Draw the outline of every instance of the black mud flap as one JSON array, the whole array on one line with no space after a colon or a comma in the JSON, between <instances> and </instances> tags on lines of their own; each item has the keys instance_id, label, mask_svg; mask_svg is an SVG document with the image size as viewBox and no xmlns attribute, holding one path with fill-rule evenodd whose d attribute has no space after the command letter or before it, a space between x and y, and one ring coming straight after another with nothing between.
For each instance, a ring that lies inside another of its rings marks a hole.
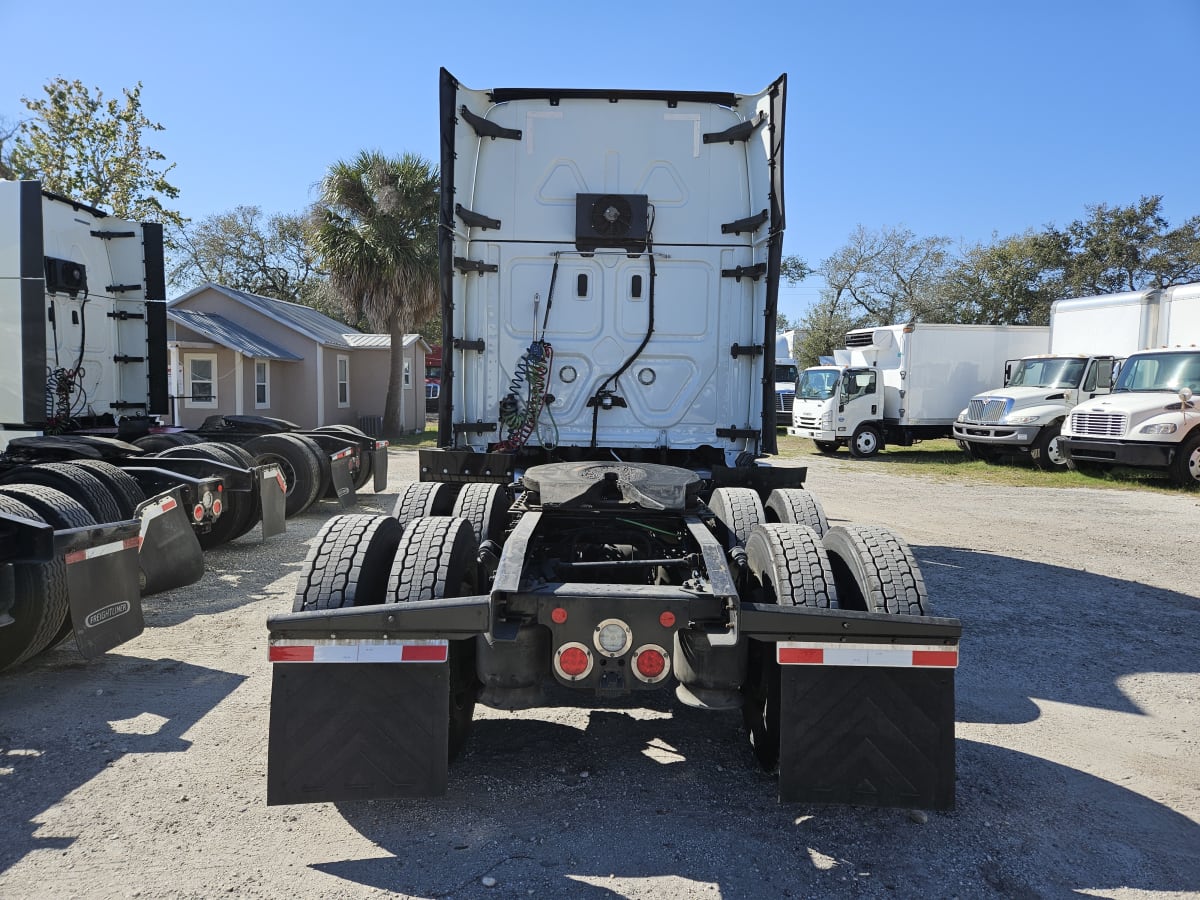
<instances>
[{"instance_id":1,"label":"black mud flap","mask_svg":"<svg viewBox=\"0 0 1200 900\"><path fill-rule=\"evenodd\" d=\"M279 468L273 465L256 467L261 510L261 534L263 540L285 532L286 483Z\"/></svg>"},{"instance_id":2,"label":"black mud flap","mask_svg":"<svg viewBox=\"0 0 1200 900\"><path fill-rule=\"evenodd\" d=\"M947 669L782 666L779 789L780 801L946 810L955 808L954 670Z\"/></svg>"},{"instance_id":3,"label":"black mud flap","mask_svg":"<svg viewBox=\"0 0 1200 900\"><path fill-rule=\"evenodd\" d=\"M364 799L440 796L447 790L449 710L448 664L399 665L390 663L357 664L300 662L274 664L268 747L267 803L273 805Z\"/></svg>"},{"instance_id":4,"label":"black mud flap","mask_svg":"<svg viewBox=\"0 0 1200 900\"><path fill-rule=\"evenodd\" d=\"M141 634L145 627L139 589L139 524L132 520L126 523L56 533L56 546L64 550L72 628L81 654L85 659L91 659Z\"/></svg>"},{"instance_id":5,"label":"black mud flap","mask_svg":"<svg viewBox=\"0 0 1200 900\"><path fill-rule=\"evenodd\" d=\"M337 499L343 508L349 508L358 502L349 467L350 463L350 454L348 450L343 454L338 454L331 457L331 464L332 480Z\"/></svg>"},{"instance_id":6,"label":"black mud flap","mask_svg":"<svg viewBox=\"0 0 1200 900\"><path fill-rule=\"evenodd\" d=\"M386 490L388 475L388 449L389 445L387 441L378 441L375 448L371 453L374 492L378 493Z\"/></svg>"},{"instance_id":7,"label":"black mud flap","mask_svg":"<svg viewBox=\"0 0 1200 900\"><path fill-rule=\"evenodd\" d=\"M140 572L139 578L142 596L195 583L202 577L204 570L203 553L183 503L181 488L176 488L161 493L137 506L136 516L141 522L141 547L138 557Z\"/></svg>"}]
</instances>

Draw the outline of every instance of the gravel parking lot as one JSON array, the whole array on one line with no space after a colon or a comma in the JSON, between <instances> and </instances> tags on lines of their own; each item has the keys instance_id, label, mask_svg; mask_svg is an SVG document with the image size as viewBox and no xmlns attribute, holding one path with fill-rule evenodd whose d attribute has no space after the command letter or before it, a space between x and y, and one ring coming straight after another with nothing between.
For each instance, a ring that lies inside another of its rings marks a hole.
<instances>
[{"instance_id":1,"label":"gravel parking lot","mask_svg":"<svg viewBox=\"0 0 1200 900\"><path fill-rule=\"evenodd\" d=\"M210 554L201 584L146 599L147 630L140 638L89 664L62 647L0 680L0 897L621 897L1140 897L1200 894L1200 494L1005 487L893 475L885 465L809 456L799 459L831 521L890 525L910 541L938 613L962 618L965 636L957 682L958 810L948 813L779 805L771 779L757 771L736 714L683 710L666 694L646 708L569 704L514 714L477 708L475 728L443 799L270 807L264 804L269 683L265 618L289 607L306 544L336 507L328 502L289 522L287 535L260 545L255 533ZM392 451L393 484L416 474L416 453ZM359 511L390 512L395 493L366 494Z\"/></svg>"}]
</instances>

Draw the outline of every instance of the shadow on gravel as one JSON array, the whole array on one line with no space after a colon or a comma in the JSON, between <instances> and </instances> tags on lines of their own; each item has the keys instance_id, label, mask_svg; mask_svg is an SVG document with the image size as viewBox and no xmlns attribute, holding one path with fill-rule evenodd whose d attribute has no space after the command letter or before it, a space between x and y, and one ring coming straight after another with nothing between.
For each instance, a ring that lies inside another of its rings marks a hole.
<instances>
[{"instance_id":1,"label":"shadow on gravel","mask_svg":"<svg viewBox=\"0 0 1200 900\"><path fill-rule=\"evenodd\" d=\"M960 792L957 812L932 815L921 825L906 811L778 805L774 780L757 771L738 731L739 715L674 709L671 718L636 718L620 710L592 710L585 730L530 719L477 720L465 755L452 768L448 796L425 800L346 803L337 806L348 823L390 856L315 863L312 868L354 884L420 897L570 896L583 898L697 896L736 898L843 895L870 896L1042 896L1119 887L1188 892L1200 890L1200 826L1146 797L1042 759L980 743L959 740ZM1058 840L1045 841L1049 822Z\"/></svg>"},{"instance_id":2,"label":"shadow on gravel","mask_svg":"<svg viewBox=\"0 0 1200 900\"><path fill-rule=\"evenodd\" d=\"M960 617L963 627L961 661L956 680L958 721L1012 724L1034 721L1040 713L1032 697L1140 715L1144 712L1120 689L1119 679L1141 673L1195 673L1200 671L1200 597L1093 574L1074 567L1059 567L975 551L946 547L914 546L931 597L937 598L936 614ZM973 648L987 646L986 657Z\"/></svg>"},{"instance_id":3,"label":"shadow on gravel","mask_svg":"<svg viewBox=\"0 0 1200 900\"><path fill-rule=\"evenodd\" d=\"M80 660L48 666L41 657L36 668L27 666L0 681L0 873L7 870L31 852L44 849L61 850L73 844L74 836L36 837L39 816L127 754L185 752L192 744L181 736L237 688L245 677L176 661L110 655L91 665ZM133 783L124 786L131 791L159 791L161 786Z\"/></svg>"}]
</instances>

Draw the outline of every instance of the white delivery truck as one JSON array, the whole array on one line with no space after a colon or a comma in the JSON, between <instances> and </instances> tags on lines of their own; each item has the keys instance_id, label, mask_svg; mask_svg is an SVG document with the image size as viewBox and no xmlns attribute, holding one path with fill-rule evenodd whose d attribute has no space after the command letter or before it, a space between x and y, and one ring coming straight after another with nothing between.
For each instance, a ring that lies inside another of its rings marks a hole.
<instances>
[{"instance_id":1,"label":"white delivery truck","mask_svg":"<svg viewBox=\"0 0 1200 900\"><path fill-rule=\"evenodd\" d=\"M963 450L975 458L989 459L1001 453L1028 454L1034 463L1045 470L1065 469L1066 463L1057 443L1063 420L1076 404L1109 392L1121 361L1131 353L1159 344L1161 289L1145 290L1058 300L1051 307L1049 353L1023 357L1006 374L1005 386L973 396L954 424L954 436Z\"/></svg>"},{"instance_id":2,"label":"white delivery truck","mask_svg":"<svg viewBox=\"0 0 1200 900\"><path fill-rule=\"evenodd\" d=\"M777 335L775 361L775 387L777 422L782 428L790 422L799 370L797 362L793 357L793 348L794 330Z\"/></svg>"},{"instance_id":3,"label":"white delivery truck","mask_svg":"<svg viewBox=\"0 0 1200 900\"><path fill-rule=\"evenodd\" d=\"M919 323L848 331L846 348L834 351L835 365L807 368L800 376L789 434L812 439L820 451L830 454L845 444L855 457L870 458L890 443L908 447L917 441L949 437L956 418L969 398L1000 376L1008 360L1046 349L1050 329L1038 326L998 326Z\"/></svg>"},{"instance_id":4,"label":"white delivery truck","mask_svg":"<svg viewBox=\"0 0 1200 900\"><path fill-rule=\"evenodd\" d=\"M1130 355L1124 364L1110 394L1086 401L1073 409L1062 426L1059 445L1068 467L1092 473L1116 464L1164 470L1177 485L1200 486L1200 337L1200 282L1162 289L1158 312L1161 346Z\"/></svg>"}]
</instances>

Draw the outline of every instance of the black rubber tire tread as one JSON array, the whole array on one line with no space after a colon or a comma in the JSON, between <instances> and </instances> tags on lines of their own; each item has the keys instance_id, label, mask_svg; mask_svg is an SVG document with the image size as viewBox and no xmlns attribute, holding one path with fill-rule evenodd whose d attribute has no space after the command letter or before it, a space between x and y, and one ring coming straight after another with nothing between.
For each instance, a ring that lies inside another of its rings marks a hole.
<instances>
[{"instance_id":1,"label":"black rubber tire tread","mask_svg":"<svg viewBox=\"0 0 1200 900\"><path fill-rule=\"evenodd\" d=\"M7 483L39 484L60 491L84 506L96 522L107 523L121 520L121 510L116 500L105 485L93 474L68 463L56 462L29 466L13 472L5 479Z\"/></svg>"},{"instance_id":2,"label":"black rubber tire tread","mask_svg":"<svg viewBox=\"0 0 1200 900\"><path fill-rule=\"evenodd\" d=\"M392 514L403 526L418 518L445 515L453 510L454 487L449 484L440 482L402 482L399 487L397 499Z\"/></svg>"},{"instance_id":3,"label":"black rubber tire tread","mask_svg":"<svg viewBox=\"0 0 1200 900\"><path fill-rule=\"evenodd\" d=\"M1042 428L1029 450L1031 460L1043 471L1066 471L1065 460L1058 463L1054 462L1049 453L1050 444L1060 433L1062 422L1056 422L1049 426Z\"/></svg>"},{"instance_id":4,"label":"black rubber tire tread","mask_svg":"<svg viewBox=\"0 0 1200 900\"><path fill-rule=\"evenodd\" d=\"M319 462L307 446L291 434L267 434L254 437L246 443L245 449L255 456L257 463L281 462L287 488L285 511L287 518L297 515L308 509L318 499L317 490L320 484L320 473Z\"/></svg>"},{"instance_id":5,"label":"black rubber tire tread","mask_svg":"<svg viewBox=\"0 0 1200 900\"><path fill-rule=\"evenodd\" d=\"M1172 461L1169 474L1172 482L1178 486L1188 488L1200 488L1200 428L1195 428L1182 442Z\"/></svg>"},{"instance_id":6,"label":"black rubber tire tread","mask_svg":"<svg viewBox=\"0 0 1200 900\"><path fill-rule=\"evenodd\" d=\"M231 535L229 540L235 540L253 529L261 520L261 498L256 490L253 494L253 501L249 500L245 494L239 495L239 500L243 501L243 505L251 509L248 515L243 514L239 526ZM230 457L230 462L248 469L253 469L257 464L253 455L240 445L222 440L221 442L212 442L212 446L218 448Z\"/></svg>"},{"instance_id":7,"label":"black rubber tire tread","mask_svg":"<svg viewBox=\"0 0 1200 900\"><path fill-rule=\"evenodd\" d=\"M58 642L71 633L68 587L65 560L60 558L44 564L15 566L14 578L20 580L16 586L17 604L26 598L21 611L28 624L28 643L9 665L18 665ZM21 484L0 486L0 499L11 498L37 514L33 518L40 518L57 530L94 525L95 521L83 506L64 493L42 485ZM12 614L17 619L17 609Z\"/></svg>"},{"instance_id":8,"label":"black rubber tire tread","mask_svg":"<svg viewBox=\"0 0 1200 900\"><path fill-rule=\"evenodd\" d=\"M314 540L303 565L293 604L293 612L371 605L384 602L390 571L402 533L402 527L390 516L357 514L336 515L326 522Z\"/></svg>"},{"instance_id":9,"label":"black rubber tire tread","mask_svg":"<svg viewBox=\"0 0 1200 900\"><path fill-rule=\"evenodd\" d=\"M313 430L317 431L332 432L340 432L355 435L359 437L367 438L371 437L362 430L355 426L344 424L335 424L337 423L317 427Z\"/></svg>"},{"instance_id":10,"label":"black rubber tire tread","mask_svg":"<svg viewBox=\"0 0 1200 900\"><path fill-rule=\"evenodd\" d=\"M774 600L766 599L759 602L774 602L782 606L799 606L825 609L838 607L836 587L828 555L817 532L807 525L790 523L768 523L754 526L746 545L747 561L751 576L766 588L768 584Z\"/></svg>"},{"instance_id":11,"label":"black rubber tire tread","mask_svg":"<svg viewBox=\"0 0 1200 900\"><path fill-rule=\"evenodd\" d=\"M136 515L137 506L145 501L146 497L137 480L118 467L101 460L82 459L72 461L71 465L88 471L104 483L120 509L122 520L131 519Z\"/></svg>"},{"instance_id":12,"label":"black rubber tire tread","mask_svg":"<svg viewBox=\"0 0 1200 900\"><path fill-rule=\"evenodd\" d=\"M863 424L857 428L851 438L848 445L851 456L857 459L866 459L877 455L884 447L882 435L876 426ZM858 438L862 435L867 433L874 434L874 448L868 452L861 451L858 446Z\"/></svg>"},{"instance_id":13,"label":"black rubber tire tread","mask_svg":"<svg viewBox=\"0 0 1200 900\"><path fill-rule=\"evenodd\" d=\"M819 537L824 535L829 526L821 504L811 492L803 489L775 489L770 492L764 505L765 521L805 525L815 531Z\"/></svg>"},{"instance_id":14,"label":"black rubber tire tread","mask_svg":"<svg viewBox=\"0 0 1200 900\"><path fill-rule=\"evenodd\" d=\"M932 607L928 598L923 577L912 553L905 541L889 529L881 526L850 525L832 527L821 539L830 557L840 605L844 608L891 614L930 615Z\"/></svg>"},{"instance_id":15,"label":"black rubber tire tread","mask_svg":"<svg viewBox=\"0 0 1200 900\"><path fill-rule=\"evenodd\" d=\"M213 549L245 533L247 520L254 522L254 505L246 493L223 490L221 496L224 510L208 531L195 533L203 550ZM157 454L163 458L179 457L195 457L233 465L242 465L240 459L225 449L223 445L202 442L195 444L175 447Z\"/></svg>"},{"instance_id":16,"label":"black rubber tire tread","mask_svg":"<svg viewBox=\"0 0 1200 900\"><path fill-rule=\"evenodd\" d=\"M471 483L463 486L455 501L451 515L464 518L470 523L478 546L488 539L502 544L508 526L509 518L508 512L509 504L507 494L502 486L495 484Z\"/></svg>"},{"instance_id":17,"label":"black rubber tire tread","mask_svg":"<svg viewBox=\"0 0 1200 900\"><path fill-rule=\"evenodd\" d=\"M197 435L185 432L169 432L171 433L153 434L144 436L136 439L133 443L150 453L157 453L175 447L199 443L203 442L203 438Z\"/></svg>"},{"instance_id":18,"label":"black rubber tire tread","mask_svg":"<svg viewBox=\"0 0 1200 900\"><path fill-rule=\"evenodd\" d=\"M726 545L745 544L754 525L765 522L765 514L762 503L757 493L750 488L720 487L714 490L708 504L709 508L720 523L725 527L729 539Z\"/></svg>"},{"instance_id":19,"label":"black rubber tire tread","mask_svg":"<svg viewBox=\"0 0 1200 900\"><path fill-rule=\"evenodd\" d=\"M48 595L55 593L55 575L61 583L56 592L65 596L65 565L59 561L60 573L54 564L13 564L14 594L11 605L0 612L10 614L14 621L8 625L0 627L0 671L17 665L39 651L33 649L34 645L47 646L56 632L49 631L48 614L52 607ZM0 512L16 515L37 521L44 521L37 511L14 497L0 494Z\"/></svg>"},{"instance_id":20,"label":"black rubber tire tread","mask_svg":"<svg viewBox=\"0 0 1200 900\"><path fill-rule=\"evenodd\" d=\"M327 497L332 489L332 465L328 453L314 440L306 435L298 434L290 434L289 436L297 440L305 446L317 461L318 467L318 484L315 502Z\"/></svg>"},{"instance_id":21,"label":"black rubber tire tread","mask_svg":"<svg viewBox=\"0 0 1200 900\"><path fill-rule=\"evenodd\" d=\"M387 602L401 603L467 595L477 590L477 546L470 523L462 517L439 517L415 518L405 529L397 548L388 583ZM473 640L450 640L449 645L449 704L448 759L453 760L464 744L470 729L479 686L475 665Z\"/></svg>"}]
</instances>

